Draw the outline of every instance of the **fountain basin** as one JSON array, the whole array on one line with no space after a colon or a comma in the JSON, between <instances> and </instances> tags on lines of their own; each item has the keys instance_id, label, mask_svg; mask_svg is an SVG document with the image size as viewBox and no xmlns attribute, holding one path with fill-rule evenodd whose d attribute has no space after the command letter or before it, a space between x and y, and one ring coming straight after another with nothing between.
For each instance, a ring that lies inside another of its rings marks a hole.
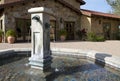
<instances>
[{"instance_id":1,"label":"fountain basin","mask_svg":"<svg viewBox=\"0 0 120 81\"><path fill-rule=\"evenodd\" d=\"M48 71L48 72L43 73L39 70L31 69L29 65L28 64L28 58L30 55L30 50L28 49L14 49L0 52L0 55L5 56L1 58L5 58L7 55L7 59L1 59L0 60L5 61L5 63L0 63L1 64L0 69L0 80L7 81L5 80L18 81L87 81L119 81L120 79L120 71L118 67L117 70L114 70L109 67L105 67L110 64L103 63L105 62L104 58L103 61L100 61L99 58L96 56L98 59L99 61L97 61L97 59L92 59L89 57L88 56L88 51L84 51L72 50L71 53L69 49L60 50L56 49L52 49L52 51L53 63L51 64L52 70L52 72ZM11 59L9 61L8 58ZM10 56L12 57L10 58L9 56ZM102 55L101 59L103 57ZM100 65L97 64L100 63ZM96 65L95 63L96 61Z\"/></svg>"}]
</instances>

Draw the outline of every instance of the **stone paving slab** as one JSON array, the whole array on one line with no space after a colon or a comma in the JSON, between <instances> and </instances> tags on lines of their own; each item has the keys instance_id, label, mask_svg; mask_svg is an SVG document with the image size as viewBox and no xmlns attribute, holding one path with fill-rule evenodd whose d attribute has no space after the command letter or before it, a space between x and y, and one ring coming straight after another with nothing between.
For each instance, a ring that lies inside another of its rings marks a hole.
<instances>
[{"instance_id":1,"label":"stone paving slab","mask_svg":"<svg viewBox=\"0 0 120 81\"><path fill-rule=\"evenodd\" d=\"M81 42L83 41L79 42L80 41L76 42L63 42L51 43L51 47L58 48L65 48L76 49L87 50L100 51L98 52L109 54L113 56L117 56L120 57L120 41L112 41L98 42Z\"/></svg>"},{"instance_id":2,"label":"stone paving slab","mask_svg":"<svg viewBox=\"0 0 120 81\"><path fill-rule=\"evenodd\" d=\"M114 56L120 57L120 41L112 41L98 42L88 42L76 41L74 42L51 42L51 48L64 48L73 49L86 50L90 50L91 52L91 50L95 51L99 51L99 52L108 54ZM22 49L26 48L31 49L31 44L29 43L16 43L12 44L4 43L0 43L0 50L9 49L16 48L20 49L18 48L24 48Z\"/></svg>"},{"instance_id":3,"label":"stone paving slab","mask_svg":"<svg viewBox=\"0 0 120 81\"><path fill-rule=\"evenodd\" d=\"M29 43L16 43L12 44L4 43L0 43L0 50L10 49L15 48L31 48L31 44Z\"/></svg>"}]
</instances>

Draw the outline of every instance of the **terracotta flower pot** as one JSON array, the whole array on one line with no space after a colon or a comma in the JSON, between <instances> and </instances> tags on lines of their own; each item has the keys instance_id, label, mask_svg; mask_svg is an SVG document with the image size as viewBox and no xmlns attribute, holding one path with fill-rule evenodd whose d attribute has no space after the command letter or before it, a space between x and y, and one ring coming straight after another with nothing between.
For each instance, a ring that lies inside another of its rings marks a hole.
<instances>
[{"instance_id":1,"label":"terracotta flower pot","mask_svg":"<svg viewBox=\"0 0 120 81\"><path fill-rule=\"evenodd\" d=\"M61 35L60 37L61 41L65 41L66 37L67 36Z\"/></svg>"},{"instance_id":2,"label":"terracotta flower pot","mask_svg":"<svg viewBox=\"0 0 120 81\"><path fill-rule=\"evenodd\" d=\"M15 37L11 36L9 36L7 37L7 41L9 44L13 44L15 41Z\"/></svg>"}]
</instances>

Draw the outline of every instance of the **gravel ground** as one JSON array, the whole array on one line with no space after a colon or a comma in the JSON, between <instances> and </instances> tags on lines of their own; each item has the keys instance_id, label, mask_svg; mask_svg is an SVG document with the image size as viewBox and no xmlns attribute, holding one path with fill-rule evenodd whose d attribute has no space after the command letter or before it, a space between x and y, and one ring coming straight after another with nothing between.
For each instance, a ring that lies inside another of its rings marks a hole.
<instances>
[{"instance_id":1,"label":"gravel ground","mask_svg":"<svg viewBox=\"0 0 120 81\"><path fill-rule=\"evenodd\" d=\"M51 42L51 47L56 48L65 48L76 49L91 50L99 51L105 53L115 56L119 56L120 58L120 41L114 41L110 40L112 41L98 42L85 42L79 41L69 42L71 41L67 42ZM29 43L16 43L12 44L4 43L0 43L0 50L8 49L15 48L31 48L31 44Z\"/></svg>"}]
</instances>

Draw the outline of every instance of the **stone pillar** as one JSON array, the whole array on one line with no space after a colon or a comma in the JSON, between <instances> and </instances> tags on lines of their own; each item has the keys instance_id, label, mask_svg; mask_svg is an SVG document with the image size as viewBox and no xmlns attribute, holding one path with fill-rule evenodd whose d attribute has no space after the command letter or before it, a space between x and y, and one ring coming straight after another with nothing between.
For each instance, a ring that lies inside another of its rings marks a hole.
<instances>
[{"instance_id":1,"label":"stone pillar","mask_svg":"<svg viewBox=\"0 0 120 81\"><path fill-rule=\"evenodd\" d=\"M32 8L27 11L30 13L31 13L31 28L32 34L31 38L32 42L32 50L31 54L32 53L30 58L29 59L30 62L28 63L30 64L32 68L36 68L39 69L44 70L50 67L51 65L51 61L52 57L51 59L50 43L50 26L49 15L52 15L52 11L49 9L42 7L38 7L36 8Z\"/></svg>"}]
</instances>

